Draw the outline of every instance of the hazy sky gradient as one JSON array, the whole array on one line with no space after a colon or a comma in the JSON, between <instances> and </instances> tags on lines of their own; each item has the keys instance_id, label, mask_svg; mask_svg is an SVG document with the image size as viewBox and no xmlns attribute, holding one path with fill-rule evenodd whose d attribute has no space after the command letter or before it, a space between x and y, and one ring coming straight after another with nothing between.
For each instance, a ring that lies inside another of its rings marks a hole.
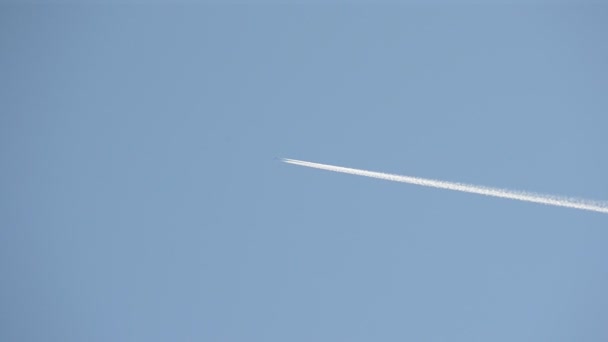
<instances>
[{"instance_id":1,"label":"hazy sky gradient","mask_svg":"<svg viewBox=\"0 0 608 342\"><path fill-rule=\"evenodd\" d=\"M608 341L608 222L606 215L438 190L293 167L275 160L282 157L460 182L608 200L608 95L608 5L418 6L133 6L3 6L0 10L0 250L0 341Z\"/></svg>"}]
</instances>

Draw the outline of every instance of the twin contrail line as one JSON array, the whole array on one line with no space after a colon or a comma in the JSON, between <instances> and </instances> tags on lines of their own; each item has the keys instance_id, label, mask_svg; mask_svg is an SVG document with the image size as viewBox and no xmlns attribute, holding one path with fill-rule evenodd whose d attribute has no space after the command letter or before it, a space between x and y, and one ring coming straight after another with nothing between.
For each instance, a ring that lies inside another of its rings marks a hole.
<instances>
[{"instance_id":1,"label":"twin contrail line","mask_svg":"<svg viewBox=\"0 0 608 342\"><path fill-rule=\"evenodd\" d=\"M548 205L572 208L603 213L608 213L608 202L603 202L581 199L549 195L518 191L452 182L429 179L384 173L351 168L330 165L284 158L281 160L286 163L342 173L362 176L429 187L458 191L477 194L502 198L538 203Z\"/></svg>"}]
</instances>

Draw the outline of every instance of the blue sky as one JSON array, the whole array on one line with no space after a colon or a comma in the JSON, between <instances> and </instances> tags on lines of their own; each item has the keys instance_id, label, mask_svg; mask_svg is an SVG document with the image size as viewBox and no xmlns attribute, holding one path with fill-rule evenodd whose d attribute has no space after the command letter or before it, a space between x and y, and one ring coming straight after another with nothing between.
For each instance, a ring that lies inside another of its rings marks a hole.
<instances>
[{"instance_id":1,"label":"blue sky","mask_svg":"<svg viewBox=\"0 0 608 342\"><path fill-rule=\"evenodd\" d=\"M0 203L1 339L9 341L155 341L178 340L227 341L606 341L608 316L608 215L418 187L285 165L276 156L401 174L603 200L608 200L607 120L608 58L608 6L580 5L227 6L191 5L54 6L4 6L0 13L0 162Z\"/></svg>"}]
</instances>

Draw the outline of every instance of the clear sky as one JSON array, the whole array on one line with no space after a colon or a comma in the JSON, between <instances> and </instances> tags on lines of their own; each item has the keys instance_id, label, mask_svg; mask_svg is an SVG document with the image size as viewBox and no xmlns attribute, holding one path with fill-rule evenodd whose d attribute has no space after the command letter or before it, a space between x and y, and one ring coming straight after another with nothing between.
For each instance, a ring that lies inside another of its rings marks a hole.
<instances>
[{"instance_id":1,"label":"clear sky","mask_svg":"<svg viewBox=\"0 0 608 342\"><path fill-rule=\"evenodd\" d=\"M431 5L372 6L198 5L47 6L1 6L0 21L0 341L604 341L608 339L608 215L399 184L283 164L277 156L399 174L603 200L608 200L608 43L608 5Z\"/></svg>"}]
</instances>

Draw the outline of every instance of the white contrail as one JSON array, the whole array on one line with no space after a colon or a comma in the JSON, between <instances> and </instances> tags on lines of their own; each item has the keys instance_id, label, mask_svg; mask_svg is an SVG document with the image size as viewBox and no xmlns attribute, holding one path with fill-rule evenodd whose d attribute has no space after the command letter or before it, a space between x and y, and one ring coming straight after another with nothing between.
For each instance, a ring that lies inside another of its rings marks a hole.
<instances>
[{"instance_id":1,"label":"white contrail","mask_svg":"<svg viewBox=\"0 0 608 342\"><path fill-rule=\"evenodd\" d=\"M566 207L603 213L608 213L608 202L602 202L571 198L517 191L466 184L414 177L390 174L336 166L283 158L282 161L291 164L326 170L381 179L385 180L412 184L431 187L484 195L530 202L556 206Z\"/></svg>"}]
</instances>

